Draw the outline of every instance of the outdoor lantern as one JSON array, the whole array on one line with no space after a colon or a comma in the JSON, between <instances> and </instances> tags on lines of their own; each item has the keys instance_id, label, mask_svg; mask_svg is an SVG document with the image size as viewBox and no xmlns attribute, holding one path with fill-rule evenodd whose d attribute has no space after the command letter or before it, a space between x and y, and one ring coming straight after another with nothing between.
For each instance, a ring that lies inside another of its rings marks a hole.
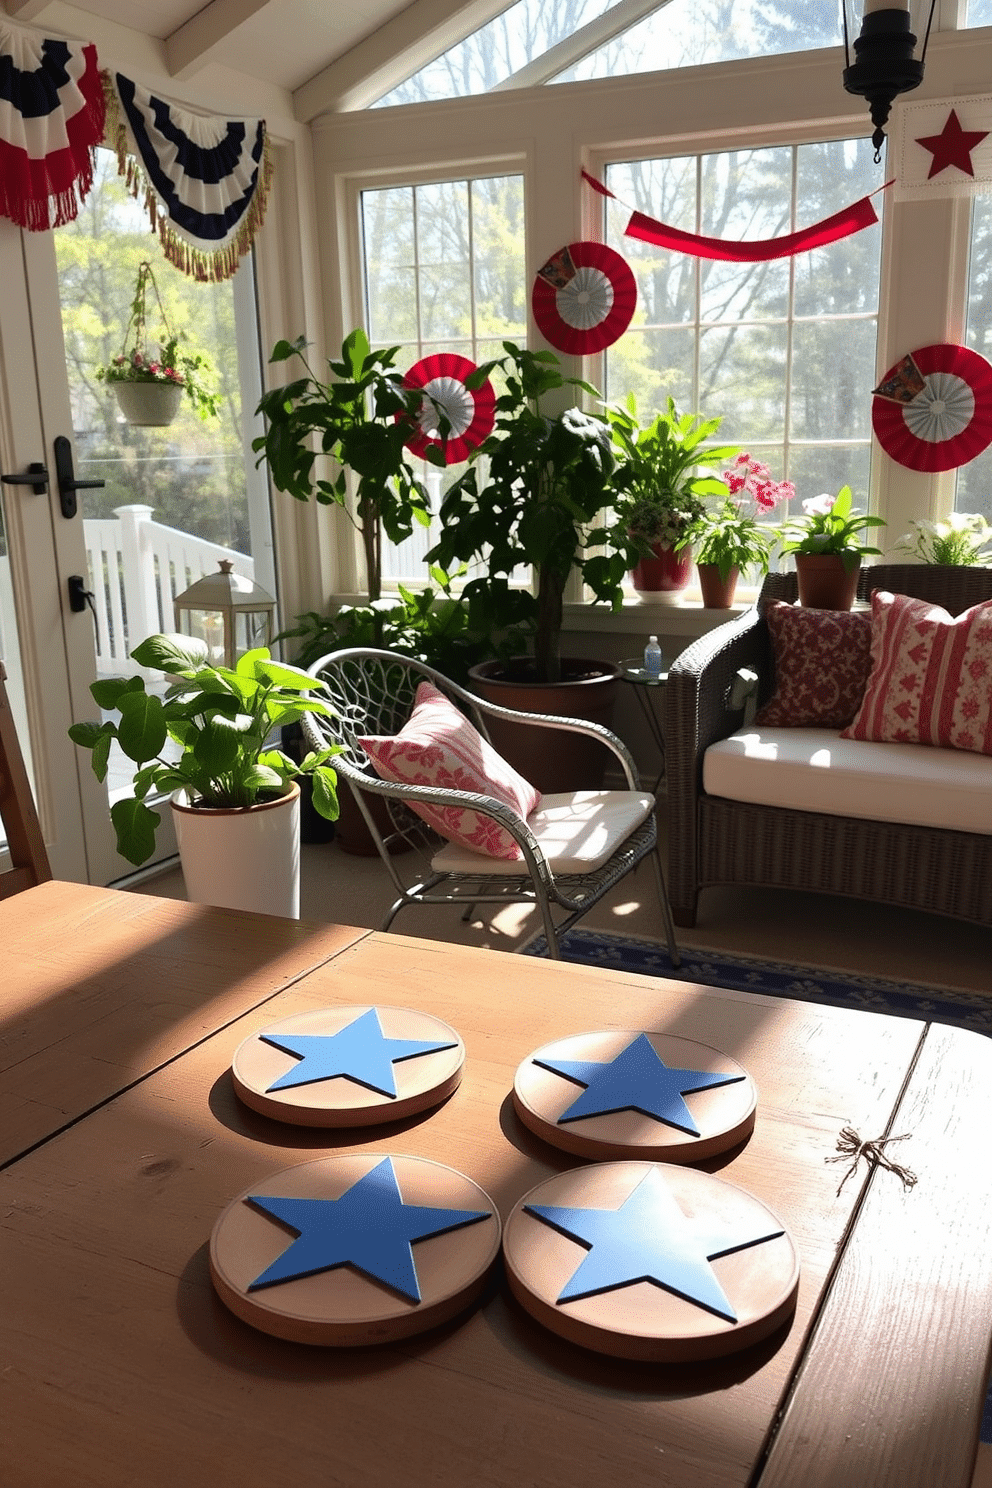
<instances>
[{"instance_id":1,"label":"outdoor lantern","mask_svg":"<svg viewBox=\"0 0 992 1488\"><path fill-rule=\"evenodd\" d=\"M842 77L846 91L867 98L874 127L875 162L880 162L884 131L893 99L898 95L918 87L924 75L924 63L936 0L842 0L846 66ZM851 55L852 36L854 61Z\"/></svg>"},{"instance_id":2,"label":"outdoor lantern","mask_svg":"<svg viewBox=\"0 0 992 1488\"><path fill-rule=\"evenodd\" d=\"M267 592L250 579L234 573L232 560L219 560L219 572L203 576L176 598L174 604L176 629L179 633L200 639L208 646L208 663L233 668L241 654L258 647L268 647L272 636L275 601Z\"/></svg>"}]
</instances>

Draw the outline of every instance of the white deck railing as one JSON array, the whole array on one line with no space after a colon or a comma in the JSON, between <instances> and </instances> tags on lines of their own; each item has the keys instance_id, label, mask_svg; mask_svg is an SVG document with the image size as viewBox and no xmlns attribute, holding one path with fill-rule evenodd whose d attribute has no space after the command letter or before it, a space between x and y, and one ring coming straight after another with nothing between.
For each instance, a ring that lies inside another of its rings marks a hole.
<instances>
[{"instance_id":1,"label":"white deck railing","mask_svg":"<svg viewBox=\"0 0 992 1488\"><path fill-rule=\"evenodd\" d=\"M152 506L128 505L116 508L114 518L84 519L83 526L96 620L97 671L99 675L134 675L142 671L129 657L130 646L151 634L174 631L174 599L196 580L215 571L220 559L231 559L235 574L254 579L253 558L151 520Z\"/></svg>"}]
</instances>

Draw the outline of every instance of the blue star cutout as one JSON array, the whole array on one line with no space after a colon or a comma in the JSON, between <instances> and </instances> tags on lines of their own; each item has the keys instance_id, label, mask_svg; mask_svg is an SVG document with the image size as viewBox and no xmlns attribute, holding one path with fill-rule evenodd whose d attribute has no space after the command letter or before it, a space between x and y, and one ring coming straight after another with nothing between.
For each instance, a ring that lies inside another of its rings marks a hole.
<instances>
[{"instance_id":1,"label":"blue star cutout","mask_svg":"<svg viewBox=\"0 0 992 1488\"><path fill-rule=\"evenodd\" d=\"M558 1117L558 1124L590 1116L634 1110L694 1135L700 1133L683 1098L685 1094L741 1081L745 1076L722 1073L711 1073L667 1067L645 1034L641 1033L609 1063L583 1061L536 1059L534 1063L586 1086L586 1090Z\"/></svg>"},{"instance_id":2,"label":"blue star cutout","mask_svg":"<svg viewBox=\"0 0 992 1488\"><path fill-rule=\"evenodd\" d=\"M427 1053L455 1047L452 1041L443 1042L385 1038L374 1006L333 1035L259 1034L262 1040L300 1059L301 1063L293 1067L268 1087L268 1091L284 1089L340 1076L349 1078L382 1094L394 1097L398 1094L391 1064Z\"/></svg>"},{"instance_id":3,"label":"blue star cutout","mask_svg":"<svg viewBox=\"0 0 992 1488\"><path fill-rule=\"evenodd\" d=\"M404 1204L390 1159L386 1157L337 1199L249 1196L248 1201L297 1233L293 1243L247 1287L252 1291L348 1264L416 1302L422 1300L411 1242L453 1230L491 1217L490 1212L450 1209Z\"/></svg>"},{"instance_id":4,"label":"blue star cutout","mask_svg":"<svg viewBox=\"0 0 992 1488\"><path fill-rule=\"evenodd\" d=\"M590 1249L556 1300L559 1304L646 1280L732 1322L738 1319L708 1261L783 1235L783 1229L740 1234L709 1230L685 1216L660 1172L652 1168L617 1211L525 1204L525 1211Z\"/></svg>"}]
</instances>

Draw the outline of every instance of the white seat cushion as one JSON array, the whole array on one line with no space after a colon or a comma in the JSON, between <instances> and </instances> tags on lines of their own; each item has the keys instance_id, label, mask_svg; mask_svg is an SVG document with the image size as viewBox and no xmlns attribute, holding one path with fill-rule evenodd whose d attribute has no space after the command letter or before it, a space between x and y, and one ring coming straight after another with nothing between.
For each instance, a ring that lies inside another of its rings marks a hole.
<instances>
[{"instance_id":1,"label":"white seat cushion","mask_svg":"<svg viewBox=\"0 0 992 1488\"><path fill-rule=\"evenodd\" d=\"M706 794L762 805L992 835L992 758L968 752L906 743L870 742L841 738L835 730L763 727L743 730L709 747L704 756L703 785Z\"/></svg>"},{"instance_id":2,"label":"white seat cushion","mask_svg":"<svg viewBox=\"0 0 992 1488\"><path fill-rule=\"evenodd\" d=\"M539 808L526 818L555 875L565 875L592 872L607 862L620 844L647 819L656 804L654 796L630 791L582 791L570 793L545 795ZM432 867L438 871L453 873L482 873L517 877L525 867L521 862L487 857L450 842L432 858Z\"/></svg>"}]
</instances>

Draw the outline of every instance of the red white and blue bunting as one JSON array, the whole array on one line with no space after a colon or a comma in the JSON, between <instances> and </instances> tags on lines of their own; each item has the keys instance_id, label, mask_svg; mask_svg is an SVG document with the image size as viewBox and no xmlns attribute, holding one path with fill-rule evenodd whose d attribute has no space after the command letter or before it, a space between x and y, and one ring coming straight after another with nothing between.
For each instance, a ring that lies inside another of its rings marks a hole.
<instances>
[{"instance_id":1,"label":"red white and blue bunting","mask_svg":"<svg viewBox=\"0 0 992 1488\"><path fill-rule=\"evenodd\" d=\"M879 219L870 199L892 183L888 183L828 218L801 230L772 239L746 241L718 239L673 228L635 209L627 208L632 212L624 235L650 244L701 258L737 262L760 262L797 255L842 239L875 224ZM581 178L600 195L617 200L615 193L583 169Z\"/></svg>"},{"instance_id":2,"label":"red white and blue bunting","mask_svg":"<svg viewBox=\"0 0 992 1488\"><path fill-rule=\"evenodd\" d=\"M93 182L94 149L104 135L105 99L94 45L45 38L38 32L15 26L0 17L0 213L27 230L42 231L73 221Z\"/></svg>"},{"instance_id":3,"label":"red white and blue bunting","mask_svg":"<svg viewBox=\"0 0 992 1488\"><path fill-rule=\"evenodd\" d=\"M224 280L234 273L263 221L273 168L265 121L257 118L228 119L192 113L157 97L118 72L104 75L121 172L136 197L142 193L166 257L184 272L200 280Z\"/></svg>"}]
</instances>

